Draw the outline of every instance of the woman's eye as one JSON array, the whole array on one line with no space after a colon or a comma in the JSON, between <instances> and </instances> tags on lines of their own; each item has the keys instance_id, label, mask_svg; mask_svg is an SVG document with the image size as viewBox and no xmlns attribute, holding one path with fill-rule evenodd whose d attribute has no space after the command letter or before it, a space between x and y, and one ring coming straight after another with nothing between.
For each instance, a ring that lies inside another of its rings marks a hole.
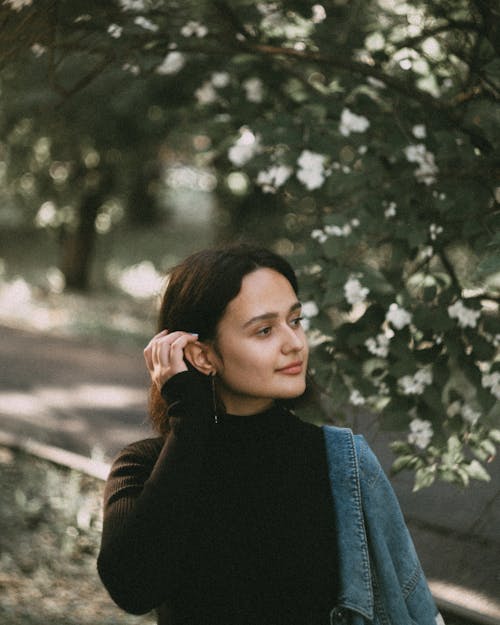
<instances>
[{"instance_id":1,"label":"woman's eye","mask_svg":"<svg viewBox=\"0 0 500 625\"><path fill-rule=\"evenodd\" d=\"M261 336L265 336L269 334L270 334L272 328L270 327L266 327L261 329L257 332L257 335Z\"/></svg>"},{"instance_id":2,"label":"woman's eye","mask_svg":"<svg viewBox=\"0 0 500 625\"><path fill-rule=\"evenodd\" d=\"M291 320L291 324L295 326L300 326L303 319L303 317L301 316L296 318L295 318Z\"/></svg>"}]
</instances>

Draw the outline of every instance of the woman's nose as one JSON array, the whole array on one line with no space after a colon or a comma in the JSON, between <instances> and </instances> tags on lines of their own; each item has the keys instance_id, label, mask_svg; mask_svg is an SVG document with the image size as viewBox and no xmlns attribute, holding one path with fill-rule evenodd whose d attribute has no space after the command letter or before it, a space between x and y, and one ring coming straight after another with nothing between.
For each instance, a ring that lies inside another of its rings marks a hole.
<instances>
[{"instance_id":1,"label":"woman's nose","mask_svg":"<svg viewBox=\"0 0 500 625\"><path fill-rule=\"evenodd\" d=\"M291 328L287 326L285 330L285 334L283 340L282 349L284 353L287 353L295 351L301 351L304 347L305 339L302 332L298 332L296 328Z\"/></svg>"}]
</instances>

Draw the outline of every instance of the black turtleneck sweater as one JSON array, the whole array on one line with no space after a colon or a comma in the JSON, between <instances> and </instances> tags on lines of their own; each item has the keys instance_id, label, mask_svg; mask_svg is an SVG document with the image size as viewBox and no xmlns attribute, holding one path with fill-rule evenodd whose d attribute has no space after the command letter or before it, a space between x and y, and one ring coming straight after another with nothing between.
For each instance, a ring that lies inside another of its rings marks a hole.
<instances>
[{"instance_id":1,"label":"black turtleneck sweater","mask_svg":"<svg viewBox=\"0 0 500 625\"><path fill-rule=\"evenodd\" d=\"M105 490L103 535L98 567L102 580L116 603L127 611L138 614L157 608L159 625L320 625L329 623L329 612L336 603L337 564L333 506L328 479L323 437L320 428L304 423L286 409L276 405L262 413L250 416L221 415L215 424L204 380L197 374L186 372L173 376L164 389L170 403L176 400L175 417L170 419L171 429L167 437L140 441L125 448L114 462Z\"/></svg>"}]
</instances>

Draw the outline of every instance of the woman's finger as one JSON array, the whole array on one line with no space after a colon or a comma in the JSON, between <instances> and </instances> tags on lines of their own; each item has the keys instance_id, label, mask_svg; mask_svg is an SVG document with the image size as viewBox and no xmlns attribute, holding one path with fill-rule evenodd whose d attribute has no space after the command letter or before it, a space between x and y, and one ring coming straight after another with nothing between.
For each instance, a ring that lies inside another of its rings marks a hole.
<instances>
[{"instance_id":1,"label":"woman's finger","mask_svg":"<svg viewBox=\"0 0 500 625\"><path fill-rule=\"evenodd\" d=\"M184 350L187 344L197 341L198 336L181 331L177 331L170 334L165 330L153 337L144 350L144 356L149 373L153 381L160 389L166 381L177 373L187 370L187 366L184 360Z\"/></svg>"}]
</instances>

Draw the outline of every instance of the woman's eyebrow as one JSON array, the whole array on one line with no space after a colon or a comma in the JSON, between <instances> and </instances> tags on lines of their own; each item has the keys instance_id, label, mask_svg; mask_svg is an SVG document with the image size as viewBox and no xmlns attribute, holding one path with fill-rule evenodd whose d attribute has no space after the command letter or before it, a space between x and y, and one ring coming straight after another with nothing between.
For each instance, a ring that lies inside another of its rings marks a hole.
<instances>
[{"instance_id":1,"label":"woman's eyebrow","mask_svg":"<svg viewBox=\"0 0 500 625\"><path fill-rule=\"evenodd\" d=\"M269 313L264 313L260 315L253 317L244 324L243 327L244 328L256 322L260 321L273 319L279 317L279 313L275 312L267 312ZM301 302L297 301L289 308L287 315L301 308L302 306Z\"/></svg>"}]
</instances>

